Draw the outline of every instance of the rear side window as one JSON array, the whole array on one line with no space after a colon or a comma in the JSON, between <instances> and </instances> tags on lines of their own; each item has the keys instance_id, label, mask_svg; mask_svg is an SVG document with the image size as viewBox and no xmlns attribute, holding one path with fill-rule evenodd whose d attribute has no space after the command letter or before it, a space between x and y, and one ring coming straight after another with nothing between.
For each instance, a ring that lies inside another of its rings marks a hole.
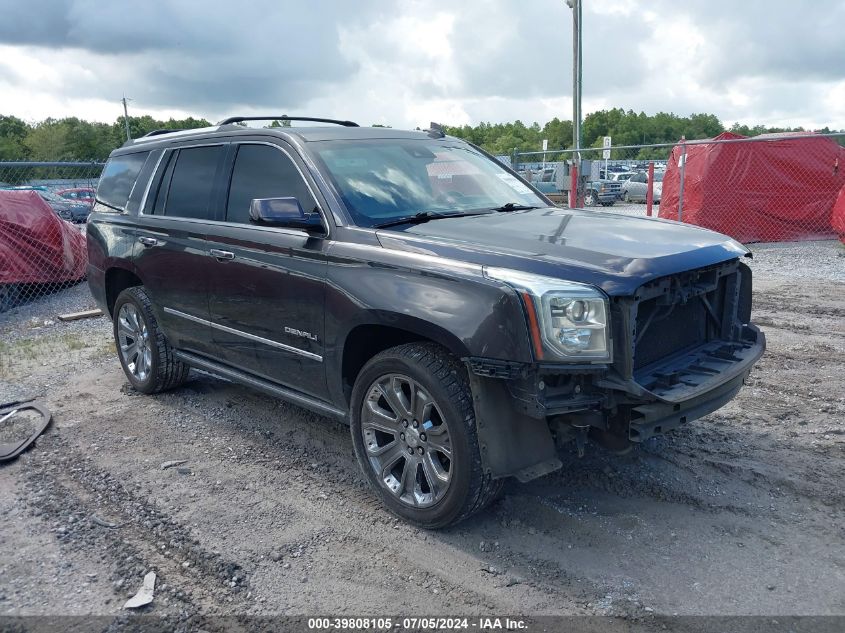
<instances>
[{"instance_id":1,"label":"rear side window","mask_svg":"<svg viewBox=\"0 0 845 633\"><path fill-rule=\"evenodd\" d=\"M97 190L97 199L101 202L116 209L124 210L141 169L149 155L149 151L117 156L109 159L102 173Z\"/></svg>"},{"instance_id":2,"label":"rear side window","mask_svg":"<svg viewBox=\"0 0 845 633\"><path fill-rule=\"evenodd\" d=\"M202 147L181 149L176 157L170 161L173 165L168 165L168 171L172 170L166 202L164 206L164 215L168 216L203 219L210 219L210 205L218 164L223 153L223 146ZM165 181L169 174L165 173Z\"/></svg>"},{"instance_id":3,"label":"rear side window","mask_svg":"<svg viewBox=\"0 0 845 633\"><path fill-rule=\"evenodd\" d=\"M290 158L277 148L265 145L244 144L239 147L234 165L227 205L227 221L237 223L249 223L250 202L254 199L281 197L296 197L306 213L311 212L316 204L303 178Z\"/></svg>"}]
</instances>

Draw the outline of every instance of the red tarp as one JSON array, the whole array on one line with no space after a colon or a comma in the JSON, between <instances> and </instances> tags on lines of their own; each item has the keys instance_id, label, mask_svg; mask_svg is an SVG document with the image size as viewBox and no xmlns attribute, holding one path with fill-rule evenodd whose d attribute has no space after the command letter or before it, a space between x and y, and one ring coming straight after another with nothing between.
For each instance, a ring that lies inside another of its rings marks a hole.
<instances>
[{"instance_id":1,"label":"red tarp","mask_svg":"<svg viewBox=\"0 0 845 633\"><path fill-rule=\"evenodd\" d=\"M831 225L833 229L838 235L840 240L845 244L845 186L840 191L837 199L833 207L831 215Z\"/></svg>"},{"instance_id":2,"label":"red tarp","mask_svg":"<svg viewBox=\"0 0 845 633\"><path fill-rule=\"evenodd\" d=\"M729 235L742 242L770 242L832 237L831 212L834 201L845 182L845 149L828 137L796 139L789 133L760 135L761 142L687 145L682 220ZM682 153L679 145L672 150L663 181L659 217L677 220L680 184L679 159ZM726 131L712 140L747 138Z\"/></svg>"},{"instance_id":3,"label":"red tarp","mask_svg":"<svg viewBox=\"0 0 845 633\"><path fill-rule=\"evenodd\" d=\"M68 282L80 280L85 275L87 263L86 239L77 228L61 219L35 191L0 191L0 284Z\"/></svg>"}]
</instances>

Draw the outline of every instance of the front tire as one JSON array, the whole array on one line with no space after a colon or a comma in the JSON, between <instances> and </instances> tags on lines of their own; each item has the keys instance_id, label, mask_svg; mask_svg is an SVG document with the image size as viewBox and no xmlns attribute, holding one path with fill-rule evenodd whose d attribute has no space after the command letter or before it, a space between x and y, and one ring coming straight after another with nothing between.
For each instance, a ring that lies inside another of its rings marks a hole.
<instances>
[{"instance_id":1,"label":"front tire","mask_svg":"<svg viewBox=\"0 0 845 633\"><path fill-rule=\"evenodd\" d=\"M483 472L470 389L464 367L446 349L431 343L410 343L385 350L371 359L358 374L352 394L351 433L356 457L367 479L390 510L407 521L422 528L435 529L458 523L487 506L498 495L502 482Z\"/></svg>"},{"instance_id":2,"label":"front tire","mask_svg":"<svg viewBox=\"0 0 845 633\"><path fill-rule=\"evenodd\" d=\"M190 367L176 359L172 349L159 327L152 310L151 302L143 287L131 287L122 291L117 298L113 311L113 332L119 360L130 383L137 390L146 394L151 394L177 387L184 383L188 376Z\"/></svg>"}]
</instances>

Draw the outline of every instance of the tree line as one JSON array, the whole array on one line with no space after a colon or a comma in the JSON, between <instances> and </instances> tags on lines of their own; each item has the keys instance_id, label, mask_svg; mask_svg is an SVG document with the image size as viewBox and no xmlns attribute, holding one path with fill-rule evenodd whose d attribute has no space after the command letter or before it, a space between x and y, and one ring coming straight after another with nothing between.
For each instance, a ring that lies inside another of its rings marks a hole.
<instances>
[{"instance_id":1,"label":"tree line","mask_svg":"<svg viewBox=\"0 0 845 633\"><path fill-rule=\"evenodd\" d=\"M581 146L585 148L601 148L604 136L611 136L613 145L618 146L675 143L683 137L692 140L711 138L727 131L748 136L754 136L764 133L806 131L802 128L754 126L736 123L727 129L714 114L695 114L684 116L661 112L652 115L617 108L590 113L583 120L581 132ZM495 155L511 155L515 150L519 152L542 150L542 140L547 139L549 150L573 148L573 127L571 121L554 118L541 127L538 123L527 125L520 121L499 124L481 123L475 126L443 126L447 134L467 139ZM613 152L612 158L648 159L665 158L667 153L666 148L642 148L638 150ZM826 127L817 131L825 133L833 131Z\"/></svg>"},{"instance_id":2,"label":"tree line","mask_svg":"<svg viewBox=\"0 0 845 633\"><path fill-rule=\"evenodd\" d=\"M0 115L0 160L103 160L114 149L122 145L126 138L124 117L118 117L114 123L90 122L74 117L58 119L51 118L35 123L28 123L16 117ZM653 115L615 108L591 113L585 117L582 126L582 147L601 147L603 136L612 136L613 145L632 145L674 143L683 136L690 140L713 137L727 130L714 114L695 114L684 116L660 112ZM514 151L538 151L542 149L542 141L547 138L549 150L572 148L572 121L555 118L542 125L536 122L528 125L519 120L506 123L480 123L474 126L444 126L445 133L469 140L491 153L509 155ZM130 134L134 139L156 129L184 129L210 126L210 121L196 118L157 120L149 116L133 117L129 116ZM765 133L787 131L803 131L803 128L782 128L734 124L729 130L749 136ZM666 149L626 152L625 158L649 159L665 157ZM269 127L290 125L288 121L274 122Z\"/></svg>"},{"instance_id":3,"label":"tree line","mask_svg":"<svg viewBox=\"0 0 845 633\"><path fill-rule=\"evenodd\" d=\"M126 140L124 117L119 117L114 123L90 122L74 117L58 119L51 118L32 124L13 116L0 115L0 161L17 160L46 161L77 160L104 160L112 150L122 145ZM162 121L146 116L128 118L131 137L137 138L157 129L185 129L209 126L210 122L204 119L189 118L180 120L172 119Z\"/></svg>"}]
</instances>

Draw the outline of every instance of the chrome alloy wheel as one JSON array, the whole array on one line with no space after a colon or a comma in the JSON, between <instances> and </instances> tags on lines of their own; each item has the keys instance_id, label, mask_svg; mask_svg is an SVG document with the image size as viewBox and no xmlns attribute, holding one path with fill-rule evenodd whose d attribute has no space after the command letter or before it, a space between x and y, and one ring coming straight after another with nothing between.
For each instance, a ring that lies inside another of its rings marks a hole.
<instances>
[{"instance_id":1,"label":"chrome alloy wheel","mask_svg":"<svg viewBox=\"0 0 845 633\"><path fill-rule=\"evenodd\" d=\"M452 448L448 425L433 399L421 385L409 377L398 374L387 374L377 379L370 387L361 411L361 430L368 460L377 478L386 489L404 504L413 507L426 507L434 504L443 498L450 486L452 470Z\"/></svg>"},{"instance_id":2,"label":"chrome alloy wheel","mask_svg":"<svg viewBox=\"0 0 845 633\"><path fill-rule=\"evenodd\" d=\"M146 324L135 306L131 303L126 303L120 307L118 315L118 339L119 351L126 367L139 381L146 381L151 368L152 358L149 337L149 332Z\"/></svg>"}]
</instances>

